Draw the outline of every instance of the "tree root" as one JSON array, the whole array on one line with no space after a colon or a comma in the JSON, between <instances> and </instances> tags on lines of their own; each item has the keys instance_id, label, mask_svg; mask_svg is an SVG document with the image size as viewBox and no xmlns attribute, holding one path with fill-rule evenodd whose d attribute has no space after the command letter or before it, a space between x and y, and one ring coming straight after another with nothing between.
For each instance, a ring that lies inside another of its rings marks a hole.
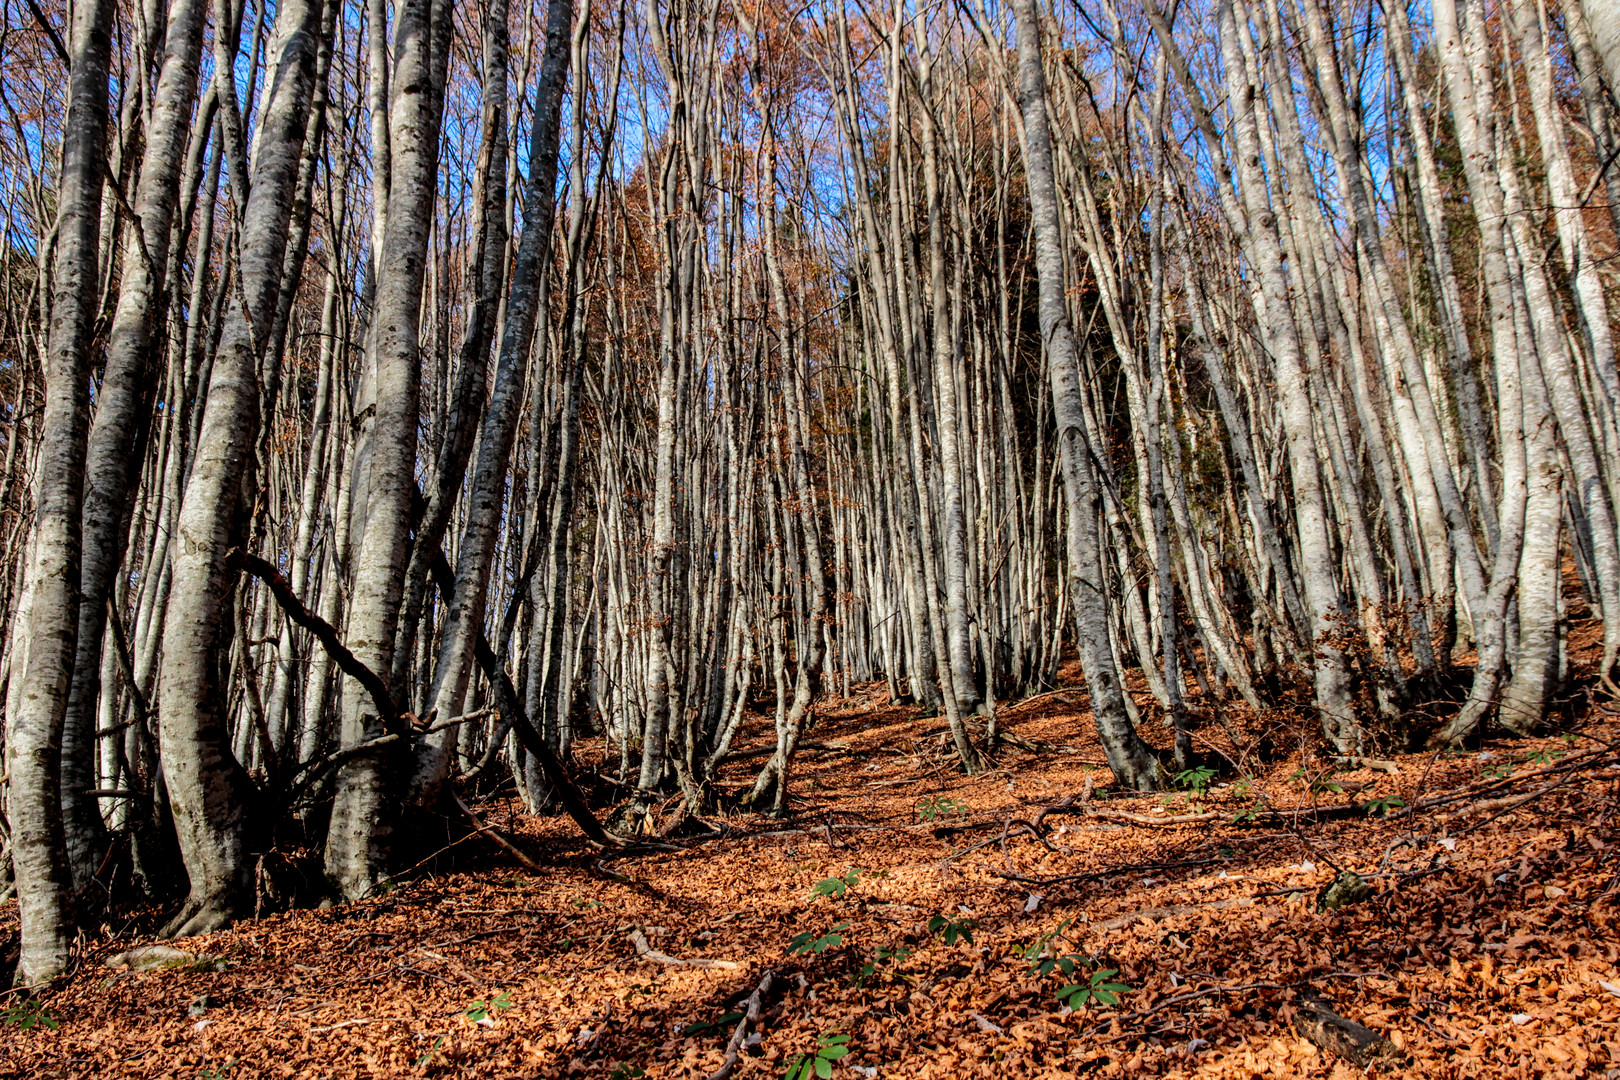
<instances>
[{"instance_id":1,"label":"tree root","mask_svg":"<svg viewBox=\"0 0 1620 1080\"><path fill-rule=\"evenodd\" d=\"M215 899L203 900L188 899L182 910L159 931L158 937L168 939L201 935L221 929L235 921L238 916L228 905Z\"/></svg>"}]
</instances>

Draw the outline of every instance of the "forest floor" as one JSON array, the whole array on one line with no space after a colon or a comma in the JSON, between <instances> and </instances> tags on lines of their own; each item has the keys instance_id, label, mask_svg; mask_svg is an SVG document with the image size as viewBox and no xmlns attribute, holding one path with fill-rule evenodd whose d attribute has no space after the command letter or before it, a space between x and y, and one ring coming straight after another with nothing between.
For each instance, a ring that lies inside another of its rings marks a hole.
<instances>
[{"instance_id":1,"label":"forest floor","mask_svg":"<svg viewBox=\"0 0 1620 1080\"><path fill-rule=\"evenodd\" d=\"M1549 738L1489 741L1465 751L1398 755L1341 772L1297 750L1243 761L1252 779L1234 784L1232 771L1172 795L1112 797L1082 690L1060 691L1001 709L1002 728L1016 737L978 777L955 770L940 743L941 722L889 704L882 683L824 703L795 767L793 818L712 817L716 833L676 840L674 850L603 858L562 818L526 818L512 799L484 801L477 813L529 857L529 866L476 839L461 867L408 880L368 903L276 914L182 944L196 961L138 974L105 963L143 940L110 932L86 940L76 975L36 1006L9 1004L0 1027L0 1077L455 1077L710 1077L743 1023L736 1076L783 1077L799 1054L825 1047L823 1077L1282 1076L1616 1076L1620 1057L1620 716L1606 706L1587 707ZM1305 1040L1293 1022L1315 993L1392 1044L1365 1071ZM1341 868L1360 872L1373 892L1340 910L1316 913L1316 897ZM1121 986L1071 1010L1057 999L1062 986ZM756 1024L738 1018L769 972ZM735 763L726 778L741 787L761 756ZM1040 956L1068 958L1074 974L1036 969ZM580 746L581 761L599 760L600 743ZM14 927L15 904L6 905L0 933Z\"/></svg>"}]
</instances>

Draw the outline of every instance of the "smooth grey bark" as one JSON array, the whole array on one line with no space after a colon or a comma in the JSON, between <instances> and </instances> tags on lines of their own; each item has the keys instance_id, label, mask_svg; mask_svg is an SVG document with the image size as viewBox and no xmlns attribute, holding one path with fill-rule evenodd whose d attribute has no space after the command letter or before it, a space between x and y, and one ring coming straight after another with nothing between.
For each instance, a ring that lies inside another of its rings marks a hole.
<instances>
[{"instance_id":1,"label":"smooth grey bark","mask_svg":"<svg viewBox=\"0 0 1620 1080\"><path fill-rule=\"evenodd\" d=\"M36 507L27 572L27 648L8 724L5 750L11 782L7 811L20 918L21 950L14 983L21 988L48 983L64 973L70 960L73 911L72 883L62 809L63 725L70 692L78 627L83 492L89 407L90 342L97 301L102 192L105 175L112 0L84 0L76 7L72 35L67 114L64 121L50 310L45 349L45 401L35 482Z\"/></svg>"},{"instance_id":2,"label":"smooth grey bark","mask_svg":"<svg viewBox=\"0 0 1620 1080\"><path fill-rule=\"evenodd\" d=\"M541 735L563 760L568 757L571 728L569 709L573 680L564 663L572 569L574 506L580 483L580 416L587 343L586 254L595 233L617 121L616 114L608 117L602 130L597 182L588 197L586 191L586 151L587 95L581 90L574 95L570 156L571 201L565 247L564 279L569 286L562 314L563 337L559 355L566 364L551 520L544 550L550 576L549 596L541 589L538 574L530 585L535 611L546 610L543 636L531 635L528 662L527 709ZM589 81L591 5L587 0L578 13L570 52L574 86L584 88ZM543 761L531 753L525 773L525 789L532 802L558 792L547 779ZM621 20L619 46L613 58L605 100L617 100L624 60Z\"/></svg>"},{"instance_id":3,"label":"smooth grey bark","mask_svg":"<svg viewBox=\"0 0 1620 1080\"><path fill-rule=\"evenodd\" d=\"M1068 512L1066 551L1078 646L1099 736L1114 774L1124 789L1153 790L1159 786L1157 763L1128 718L1108 632L1107 595L1101 576L1098 524L1099 492L1081 403L1076 349L1068 314L1040 34L1034 0L1012 0L1017 29L1018 101L1024 124L1024 153L1040 287L1039 317L1049 365L1054 416L1057 423L1064 491Z\"/></svg>"},{"instance_id":4,"label":"smooth grey bark","mask_svg":"<svg viewBox=\"0 0 1620 1080\"><path fill-rule=\"evenodd\" d=\"M389 121L390 173L387 216L376 261L377 287L371 331L374 373L364 524L355 558L345 645L371 672L390 673L410 547L420 400L420 331L427 248L437 191L440 134L451 29L449 0L410 0L397 7ZM367 896L387 871L403 768L395 748L356 756L344 764L338 775L325 855L326 874L345 901ZM340 745L345 751L398 728L398 716L377 716L371 698L353 677L344 678ZM399 687L392 687L394 709L403 709Z\"/></svg>"},{"instance_id":5,"label":"smooth grey bark","mask_svg":"<svg viewBox=\"0 0 1620 1080\"><path fill-rule=\"evenodd\" d=\"M1432 525L1432 531L1449 536L1452 556L1470 608L1483 602L1486 587L1483 569L1467 513L1457 488L1447 450L1442 441L1443 430L1404 310L1393 288L1395 277L1385 255L1372 198L1363 181L1361 155L1338 67L1317 0L1307 0L1304 10L1328 109L1333 148L1341 189L1357 223L1361 251L1371 267L1365 278L1372 292L1368 305L1386 354L1392 354L1402 377L1395 385L1410 400L1417 423L1401 426L1408 467L1414 474L1416 492L1434 491L1443 520ZM1440 564L1449 579L1450 563Z\"/></svg>"},{"instance_id":6,"label":"smooth grey bark","mask_svg":"<svg viewBox=\"0 0 1620 1080\"><path fill-rule=\"evenodd\" d=\"M1586 361L1596 370L1602 390L1590 404L1580 392L1575 363L1561 343L1543 351L1551 361L1547 380L1575 472L1576 493L1590 538L1589 558L1593 567L1604 628L1604 645L1599 669L1605 679L1620 655L1620 545L1610 491L1615 478L1613 464L1604 469L1600 446L1590 429L1602 430L1605 418L1613 418L1616 359L1609 308L1588 238L1562 121L1554 96L1552 65L1537 6L1530 0L1515 0L1511 24L1519 40L1546 177L1547 191L1558 233L1569 294L1585 331ZM1549 288L1541 321L1550 327L1563 323L1553 307ZM1553 279L1556 271L1549 263L1546 276ZM1532 304L1538 290L1531 282ZM1586 548L1581 536L1572 540Z\"/></svg>"},{"instance_id":7,"label":"smooth grey bark","mask_svg":"<svg viewBox=\"0 0 1620 1080\"><path fill-rule=\"evenodd\" d=\"M106 835L96 797L82 794L96 788L95 736L107 602L122 562L132 500L136 492L157 381L154 334L167 313L171 231L198 80L206 0L178 0L169 11L166 40L146 135L146 146L134 200L135 219L125 232L118 302L109 333L106 360L87 448L77 657L64 727L63 764L64 804L70 860L76 889L85 889L103 858Z\"/></svg>"},{"instance_id":8,"label":"smooth grey bark","mask_svg":"<svg viewBox=\"0 0 1620 1080\"><path fill-rule=\"evenodd\" d=\"M483 626L494 554L505 498L509 460L516 435L529 357L538 319L545 307L555 208L563 94L569 70L569 49L573 19L573 0L549 0L546 35L531 131L530 172L524 201L525 219L509 294L499 356L469 494L469 503L458 548L455 586L447 601L431 696L433 715L445 718L460 715L474 667L474 650ZM416 759L410 802L417 808L430 808L438 799L448 775L455 733L448 730L423 738Z\"/></svg>"},{"instance_id":9,"label":"smooth grey bark","mask_svg":"<svg viewBox=\"0 0 1620 1080\"><path fill-rule=\"evenodd\" d=\"M228 555L246 536L244 515L256 486L256 453L261 416L260 358L268 340L282 285L281 276L315 74L321 12L319 0L281 0L269 50L269 91L255 134L250 193L241 217L238 287L224 315L190 473L179 512L168 614L164 624L160 685L163 703L159 726L164 775L190 884L187 902L165 931L176 936L207 932L239 916L249 907L252 881L252 784L230 750L224 669L233 635L233 598L239 573Z\"/></svg>"},{"instance_id":10,"label":"smooth grey bark","mask_svg":"<svg viewBox=\"0 0 1620 1080\"><path fill-rule=\"evenodd\" d=\"M957 343L952 318L954 298L947 284L944 197L941 190L940 141L936 111L942 105L934 97L933 64L924 23L919 18L921 104L924 157L923 164L928 227L930 317L936 427L938 433L943 551L942 568L945 588L944 639L950 672L951 692L955 693L959 712L971 712L979 702L972 669L967 593L968 553L962 477L962 428L958 418ZM962 734L958 740L958 752L971 770L976 761ZM963 730L959 718L952 727L953 737Z\"/></svg>"},{"instance_id":11,"label":"smooth grey bark","mask_svg":"<svg viewBox=\"0 0 1620 1080\"><path fill-rule=\"evenodd\" d=\"M1480 228L1480 265L1485 284L1498 411L1497 446L1502 462L1498 539L1484 611L1470 611L1479 658L1469 698L1460 713L1433 736L1434 743L1459 741L1495 706L1497 686L1508 662L1508 610L1518 572L1525 522L1529 462L1525 442L1536 434L1535 421L1526 416L1521 402L1530 399L1520 391L1522 351L1535 352L1535 339L1517 326L1518 293L1509 261L1510 235L1502 177L1494 93L1478 7L1455 0L1433 0L1434 38L1471 200Z\"/></svg>"},{"instance_id":12,"label":"smooth grey bark","mask_svg":"<svg viewBox=\"0 0 1620 1080\"><path fill-rule=\"evenodd\" d=\"M698 268L699 228L704 207L699 168L707 159L709 100L716 68L710 61L719 9L718 0L688 7L675 5L667 19L659 12L657 0L646 0L646 18L652 47L667 87L671 137L660 155L658 180L648 183L649 206L656 205L663 224L657 229L659 251L657 420L654 449L652 531L646 566L649 595L648 653L642 679L646 704L643 752L632 811L644 815L667 769L673 764L680 774L680 756L668 754L668 742L682 719L678 703L681 678L673 663L675 566L677 539L677 430L685 411L680 375L687 370L693 326L693 289ZM695 82L676 58L702 57ZM671 28L683 37L671 39Z\"/></svg>"},{"instance_id":13,"label":"smooth grey bark","mask_svg":"<svg viewBox=\"0 0 1620 1080\"><path fill-rule=\"evenodd\" d=\"M1176 733L1174 748L1175 765L1181 770L1192 768L1194 755L1179 658L1174 565L1170 537L1162 411L1169 401L1165 373L1166 358L1164 354L1165 278L1164 239L1165 227L1164 120L1167 97L1167 62L1162 56L1156 70L1156 89L1152 105L1151 164L1154 173L1149 210L1149 316L1145 351L1149 377L1144 400L1143 433L1147 446L1150 512L1159 604L1162 679L1165 687L1167 705ZM1188 564L1197 558L1191 547L1184 544ZM1189 580L1198 575L1198 570L1190 564L1187 569Z\"/></svg>"},{"instance_id":14,"label":"smooth grey bark","mask_svg":"<svg viewBox=\"0 0 1620 1080\"><path fill-rule=\"evenodd\" d=\"M1405 3L1391 3L1386 9L1390 37L1396 39L1391 51L1405 105L1403 117L1417 167L1418 197L1414 203L1425 242L1425 253L1437 292L1438 317L1444 331L1451 368L1452 389L1463 439L1466 444L1477 492L1475 500L1492 553L1497 539L1496 498L1490 451L1490 430L1481 399L1474 351L1469 339L1460 289L1451 252L1450 230L1433 142L1418 93L1419 82L1410 48L1412 39Z\"/></svg>"},{"instance_id":15,"label":"smooth grey bark","mask_svg":"<svg viewBox=\"0 0 1620 1080\"><path fill-rule=\"evenodd\" d=\"M1579 0L1579 6L1584 15L1595 47L1603 61L1610 94L1620 101L1620 7L1608 0Z\"/></svg>"},{"instance_id":16,"label":"smooth grey bark","mask_svg":"<svg viewBox=\"0 0 1620 1080\"><path fill-rule=\"evenodd\" d=\"M493 0L483 14L481 121L480 145L476 175L472 249L466 275L467 285L474 298L457 358L456 381L450 394L444 434L427 493L428 502L414 536L394 656L392 684L403 688L408 677L411 655L428 594L430 553L438 550L449 525L475 445L485 404L489 352L497 336L497 319L507 277L508 234L506 228L509 105L507 87L510 48L507 0Z\"/></svg>"},{"instance_id":17,"label":"smooth grey bark","mask_svg":"<svg viewBox=\"0 0 1620 1080\"><path fill-rule=\"evenodd\" d=\"M1359 753L1361 731L1351 706L1348 671L1343 653L1328 642L1344 609L1335 574L1329 514L1315 437L1313 414L1297 325L1290 304L1290 287L1275 213L1270 206L1261 160L1259 129L1254 107L1257 89L1248 79L1231 2L1222 0L1218 14L1239 196L1243 202L1244 245L1258 280L1253 299L1268 357L1274 365L1295 507L1300 572L1310 619L1309 666L1315 683L1316 703L1324 732L1342 753ZM1209 147L1212 155L1222 152L1218 144Z\"/></svg>"}]
</instances>

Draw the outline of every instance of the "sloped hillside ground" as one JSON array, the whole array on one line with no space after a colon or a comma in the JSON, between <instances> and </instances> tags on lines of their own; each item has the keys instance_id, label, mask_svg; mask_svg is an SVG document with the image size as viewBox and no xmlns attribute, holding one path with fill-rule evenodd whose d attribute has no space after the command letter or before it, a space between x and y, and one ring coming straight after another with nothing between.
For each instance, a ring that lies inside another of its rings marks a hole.
<instances>
[{"instance_id":1,"label":"sloped hillside ground","mask_svg":"<svg viewBox=\"0 0 1620 1080\"><path fill-rule=\"evenodd\" d=\"M75 977L37 1007L14 1004L0 1033L0 1077L710 1077L736 1048L733 1076L783 1077L803 1053L822 1052L807 1074L836 1077L1279 1076L1598 1077L1620 1068L1620 718L1606 706L1582 706L1564 731L1532 740L1491 740L1462 752L1410 754L1334 772L1322 757L1245 760L1251 779L1187 777L1197 788L1166 796L1110 798L1083 691L1062 691L1003 709L999 721L1013 737L982 776L964 777L941 750L940 722L888 704L880 683L845 701L826 701L796 769L794 818L713 817L717 832L673 841L669 850L607 858L581 841L565 819L525 819L511 800L482 804L483 820L533 859L530 867L475 836L459 869L410 879L370 903L273 915L183 944L198 960L136 974L105 961L151 940L106 931L87 942ZM1294 1021L1319 1002L1388 1038L1383 1055L1359 1066L1302 1038ZM1336 911L1316 912L1317 895L1343 869L1362 874L1371 894ZM1228 729L1211 722L1199 732L1206 745L1238 757ZM1097 986L1099 993L1059 1002L1061 988ZM756 755L727 778L741 787Z\"/></svg>"}]
</instances>

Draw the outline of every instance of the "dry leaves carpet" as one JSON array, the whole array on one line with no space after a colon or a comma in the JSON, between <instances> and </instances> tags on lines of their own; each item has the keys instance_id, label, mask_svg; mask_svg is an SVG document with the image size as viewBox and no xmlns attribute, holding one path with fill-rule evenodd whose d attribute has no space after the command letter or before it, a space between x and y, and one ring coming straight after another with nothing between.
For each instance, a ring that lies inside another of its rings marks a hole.
<instances>
[{"instance_id":1,"label":"dry leaves carpet","mask_svg":"<svg viewBox=\"0 0 1620 1080\"><path fill-rule=\"evenodd\" d=\"M1461 753L1415 754L1332 773L1322 759L1245 762L1255 780L1164 796L1111 799L1081 692L1053 694L1002 710L1001 723L1020 743L1002 748L988 773L968 779L938 753L938 722L886 704L881 685L825 707L795 771L793 819L712 818L719 833L681 839L673 850L603 859L562 819L525 819L509 802L484 803L479 814L537 861L539 873L488 847L453 872L416 878L365 904L276 914L183 945L218 961L134 974L103 965L132 939L88 940L76 976L39 1006L53 1023L0 1025L0 1076L37 1078L454 1077L710 1077L737 1044L736 1077L782 1077L798 1056L827 1046L823 1071L832 1077L1284 1076L1583 1077L1620 1069L1620 720L1600 708L1557 738L1495 742ZM1291 1023L1306 993L1388 1037L1394 1052L1363 1069L1318 1050ZM1316 895L1342 869L1361 873L1372 894L1338 912L1316 913ZM765 972L773 974L756 1025L737 1026ZM1125 986L1064 1007L1059 989ZM740 786L755 756L728 778Z\"/></svg>"}]
</instances>

